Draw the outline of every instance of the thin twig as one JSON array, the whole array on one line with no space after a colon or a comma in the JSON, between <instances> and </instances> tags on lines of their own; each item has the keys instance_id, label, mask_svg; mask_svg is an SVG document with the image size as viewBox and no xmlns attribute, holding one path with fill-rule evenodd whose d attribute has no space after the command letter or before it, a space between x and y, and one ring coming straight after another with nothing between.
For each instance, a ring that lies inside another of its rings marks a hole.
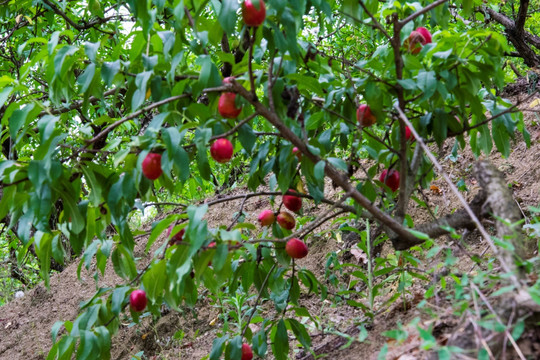
<instances>
[{"instance_id":1,"label":"thin twig","mask_svg":"<svg viewBox=\"0 0 540 360\"><path fill-rule=\"evenodd\" d=\"M272 267L269 271L262 284L260 288L261 289L258 295L249 317L245 326L242 332L242 337L244 336L247 329L250 323L250 322L254 315L257 308L259 302L262 297L263 291L265 286L268 281L271 274L277 265L277 263L274 263Z\"/></svg>"},{"instance_id":2,"label":"thin twig","mask_svg":"<svg viewBox=\"0 0 540 360\"><path fill-rule=\"evenodd\" d=\"M440 5L441 5L448 1L449 0L439 0L430 4L424 8L412 14L399 22L401 26L402 27L409 22L429 11Z\"/></svg>"},{"instance_id":3,"label":"thin twig","mask_svg":"<svg viewBox=\"0 0 540 360\"><path fill-rule=\"evenodd\" d=\"M142 114L147 112L162 105L184 98L191 96L191 94L180 94L182 95L173 96L151 104L121 119L110 125L99 133L93 138L87 141L87 145L82 149L84 149L90 144L92 144L104 137L117 127L125 122L135 118Z\"/></svg>"},{"instance_id":4,"label":"thin twig","mask_svg":"<svg viewBox=\"0 0 540 360\"><path fill-rule=\"evenodd\" d=\"M250 36L250 44L249 53L248 66L248 70L251 88L251 93L252 91L253 96L256 96L255 89L255 83L252 66L253 54L253 50L255 41L256 33L257 28L255 26L253 29L253 35L249 34L249 29L251 29L249 26L248 31L248 36Z\"/></svg>"},{"instance_id":5,"label":"thin twig","mask_svg":"<svg viewBox=\"0 0 540 360\"><path fill-rule=\"evenodd\" d=\"M363 0L360 0L359 3L360 5L363 9L366 14L372 19L373 23L378 30L382 32L387 39L391 39L391 37L386 30L378 21L376 17L369 11L365 5Z\"/></svg>"},{"instance_id":6,"label":"thin twig","mask_svg":"<svg viewBox=\"0 0 540 360\"><path fill-rule=\"evenodd\" d=\"M473 289L475 290L486 305L491 312L495 317L500 324L504 325L504 324L498 314L496 313L489 300L483 293L474 283L475 282L471 282L470 284ZM508 328L504 327L504 331L506 336L513 346L521 360L526 360L526 359L521 351L519 347L508 330Z\"/></svg>"},{"instance_id":7,"label":"thin twig","mask_svg":"<svg viewBox=\"0 0 540 360\"><path fill-rule=\"evenodd\" d=\"M230 231L234 225L238 220L243 213L244 206L247 200L247 196L245 196L240 206L240 208L237 214L232 221L231 224L227 227L227 231Z\"/></svg>"}]
</instances>

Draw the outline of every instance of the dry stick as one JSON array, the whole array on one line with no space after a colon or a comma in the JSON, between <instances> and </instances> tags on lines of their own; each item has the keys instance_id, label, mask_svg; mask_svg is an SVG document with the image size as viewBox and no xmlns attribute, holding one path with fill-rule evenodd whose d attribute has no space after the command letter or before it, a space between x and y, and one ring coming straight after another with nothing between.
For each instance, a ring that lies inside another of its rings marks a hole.
<instances>
[{"instance_id":1,"label":"dry stick","mask_svg":"<svg viewBox=\"0 0 540 360\"><path fill-rule=\"evenodd\" d=\"M512 307L512 311L508 319L508 321L506 325L506 328L509 328L513 323L515 315L516 307L516 303L514 302ZM508 339L506 336L504 339L502 350L501 353L503 359L506 359L506 355Z\"/></svg>"},{"instance_id":2,"label":"dry stick","mask_svg":"<svg viewBox=\"0 0 540 360\"><path fill-rule=\"evenodd\" d=\"M473 289L477 292L480 297L484 302L488 308L495 317L499 323L504 324L501 319L495 311L488 299L482 292L474 283L475 282L471 282L470 284ZM506 336L512 344L518 355L522 360L526 360L526 359L521 351L519 347L506 327L504 331Z\"/></svg>"},{"instance_id":3,"label":"dry stick","mask_svg":"<svg viewBox=\"0 0 540 360\"><path fill-rule=\"evenodd\" d=\"M188 206L188 205L180 203L170 202L152 202L150 203L143 203L142 205L144 208L152 206L164 206L169 205L178 207L187 208Z\"/></svg>"},{"instance_id":4,"label":"dry stick","mask_svg":"<svg viewBox=\"0 0 540 360\"><path fill-rule=\"evenodd\" d=\"M399 237L399 239L394 239L398 244L400 241L417 244L423 242L410 232L404 226L374 205L365 196L361 194L351 182L349 178L344 172L340 171L327 161L322 159L318 156L311 153L305 143L289 128L283 123L277 114L271 111L255 98L253 97L251 93L237 82L234 80L228 86L251 103L259 114L265 118L288 140L294 145L309 159L315 164L322 160L325 164L325 174L346 192L350 192L355 201L373 215L374 218L384 224L396 234L390 235L395 238Z\"/></svg>"},{"instance_id":5,"label":"dry stick","mask_svg":"<svg viewBox=\"0 0 540 360\"><path fill-rule=\"evenodd\" d=\"M476 319L480 319L482 318L480 308L478 304L478 301L473 288L471 286L470 290L471 294L471 297L473 301L474 308L476 313L476 318L474 322L471 318L469 320L473 327L476 334L477 339L479 339L482 346L486 351L491 359L495 360L494 359L493 353L490 348L477 324L477 323Z\"/></svg>"},{"instance_id":6,"label":"dry stick","mask_svg":"<svg viewBox=\"0 0 540 360\"><path fill-rule=\"evenodd\" d=\"M443 169L441 165L431 153L407 117L399 107L396 105L393 107L397 110L400 117L403 121L410 129L417 142L422 148L430 160L437 169L438 171L443 177L452 191L458 198L482 235L499 261L504 271L509 274L512 274L511 268L502 257L490 236L474 213L465 199ZM510 276L511 281L516 288L521 289L521 285L515 276L515 275Z\"/></svg>"}]
</instances>

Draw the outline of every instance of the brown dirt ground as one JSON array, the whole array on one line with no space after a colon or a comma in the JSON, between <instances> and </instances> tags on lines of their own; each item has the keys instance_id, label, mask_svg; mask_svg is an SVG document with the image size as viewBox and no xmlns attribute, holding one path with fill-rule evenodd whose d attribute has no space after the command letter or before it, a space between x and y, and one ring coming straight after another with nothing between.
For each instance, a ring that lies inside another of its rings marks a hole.
<instances>
[{"instance_id":1,"label":"brown dirt ground","mask_svg":"<svg viewBox=\"0 0 540 360\"><path fill-rule=\"evenodd\" d=\"M340 303L337 307L331 298L322 302L316 296L303 296L300 302L319 318L322 329L330 329L358 336L357 324L365 321L368 332L368 338L362 342L357 341L343 349L344 338L329 331L312 330L313 348L318 355L325 354L327 359L376 359L379 351L386 342L389 346L388 359L419 359L426 355L419 350L418 335L411 326L409 339L404 344L397 344L386 340L382 332L396 328L398 323L406 325L416 317L426 326L432 321L425 313L408 304L416 304L423 299L425 285L419 282L411 287L407 296L398 300L387 308L382 307L382 303L390 294L382 295L376 302L376 309L382 310L369 325L360 309ZM77 261L62 272L51 277L50 292L40 285L26 292L23 298L14 300L0 308L0 359L45 359L51 344L50 329L56 320L74 320L78 313L79 304L92 296L96 288L91 272L83 271L80 282L76 277ZM221 324L217 317L219 312L203 294L196 309L182 313L168 312L155 324L148 317L137 326L122 326L118 334L113 338L112 359L128 359L143 349L147 359L201 359L209 354L214 337ZM527 207L540 205L540 121L534 113L525 113L526 121L532 137L532 146L528 149L519 135L514 142L512 155L506 160L494 151L489 157L505 175L508 183L512 185L515 198L526 217L530 215ZM320 279L324 279L324 266L327 253L334 251L340 252L343 244L330 239L331 223L326 223L317 231L326 231L325 235L308 239L310 257L298 263L314 272ZM443 156L439 159L454 180L463 178L469 190L466 194L468 200L472 199L478 187L472 175L471 165L475 160L470 151L465 151L455 164ZM438 188L425 191L430 206L441 216L462 207L440 176L431 183ZM465 248L443 238L438 239L438 243L445 243L459 259L458 268L469 269L471 264L467 254L480 254L487 246L473 231L467 238ZM232 214L239 208L241 199L210 208L207 218L210 227L230 222ZM268 198L252 198L245 203L245 210L249 215L245 221L255 223L258 211L269 206ZM423 208L412 203L409 212L417 224L429 220L430 216ZM99 280L99 286L114 286L123 282L114 273L113 268L108 268L104 277ZM291 358L306 359L314 358L295 347L290 354ZM306 214L315 215L324 211L325 206L308 206L304 209ZM422 261L421 270L428 270L436 265L440 257ZM137 256L144 257L145 240L140 238L136 250ZM337 193L329 184L325 192L328 198L335 198ZM172 337L181 329L185 335L181 341ZM538 350L537 345L528 338L530 351ZM164 241L163 237L155 243L150 255ZM442 153L449 154L452 144L446 144ZM242 193L246 189L237 189L227 195ZM393 253L387 245L382 253ZM443 326L456 325L449 319ZM442 304L433 304L447 311ZM141 268L148 259L146 255L146 261L141 261ZM531 99L522 109L527 109ZM417 257L422 258L422 254L416 253Z\"/></svg>"}]
</instances>

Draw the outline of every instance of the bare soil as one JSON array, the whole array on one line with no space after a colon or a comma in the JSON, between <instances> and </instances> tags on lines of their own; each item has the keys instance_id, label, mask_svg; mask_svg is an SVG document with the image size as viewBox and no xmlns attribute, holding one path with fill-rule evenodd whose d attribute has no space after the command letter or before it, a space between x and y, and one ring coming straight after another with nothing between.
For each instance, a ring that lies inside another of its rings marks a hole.
<instances>
[{"instance_id":1,"label":"bare soil","mask_svg":"<svg viewBox=\"0 0 540 360\"><path fill-rule=\"evenodd\" d=\"M397 283L388 285L388 292L376 299L375 309L379 311L372 322L358 309L331 297L323 302L316 296L302 295L301 303L319 318L320 326L312 331L313 349L317 355L329 359L374 359L385 344L389 347L387 359L421 359L428 355L419 347L421 342L416 327L408 325L414 318L425 328L432 326L437 330L438 340L442 340L457 323L444 299L436 297L426 306L437 311L440 316L435 320L416 306L423 299L427 284L419 281L408 288L408 293L387 307L382 305L396 290ZM0 359L45 359L52 344L50 328L58 320L74 320L78 314L79 304L93 295L96 288L92 273L83 270L81 280L77 279L78 262L74 262L61 273L52 276L49 292L41 284L26 292L24 297L13 301L0 308ZM187 309L182 313L164 311L162 318L155 323L147 316L138 326L131 326L126 322L112 340L112 359L128 359L143 350L146 359L201 359L208 355L217 331L223 324L218 317L219 311L203 292L196 310ZM534 113L525 113L526 123L532 137L532 145L527 149L521 136L517 135L510 158L504 159L495 151L488 157L504 174L525 217L530 217L529 207L540 205L540 121ZM343 252L344 243L336 241L331 232L339 232L329 222L317 230L323 234L309 238L310 256L298 264L312 270L319 279L324 279L326 257L329 252ZM472 174L472 165L476 159L469 150L463 152L455 163L447 157L453 144L447 142L439 160L455 182L463 178L467 187L466 197L470 201L479 188ZM431 183L432 187L424 191L428 203L439 217L462 207L440 176ZM464 244L458 244L442 236L437 242L446 245L458 259L457 266L465 271L471 268L470 254L483 254L487 245L473 232L466 236ZM210 208L207 218L210 227L229 223L240 205L242 199ZM246 222L256 223L257 212L270 206L267 198L252 198L245 202ZM525 354L540 354L540 334L532 332L523 335L520 345ZM400 323L408 330L409 336L406 341L399 343L390 340L382 334L397 327ZM422 207L413 203L408 212L417 224L430 220L430 214ZM364 323L368 337L362 342L356 341L347 347L345 337L336 335L336 331L358 338L359 332L356 324ZM113 286L124 282L108 267L105 276L99 279L99 286ZM439 265L440 257L424 259L423 254L415 253L422 260L419 270L426 271ZM143 267L150 257L144 253L146 238L139 238L135 254L146 259L139 264ZM290 353L292 359L314 359L295 346ZM327 207L308 205L304 207L306 215L314 215L323 212ZM329 183L325 192L328 198L335 198L338 194ZM166 239L163 235L155 244L150 254ZM390 254L394 251L386 244L383 253ZM245 189L237 189L227 195L245 192ZM527 110L532 99L521 108Z\"/></svg>"}]
</instances>

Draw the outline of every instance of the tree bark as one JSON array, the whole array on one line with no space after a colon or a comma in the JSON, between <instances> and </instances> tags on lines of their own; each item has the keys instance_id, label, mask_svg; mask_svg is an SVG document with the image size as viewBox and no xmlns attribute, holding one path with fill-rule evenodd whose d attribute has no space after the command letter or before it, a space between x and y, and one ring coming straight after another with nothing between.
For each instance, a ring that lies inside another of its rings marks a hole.
<instances>
[{"instance_id":1,"label":"tree bark","mask_svg":"<svg viewBox=\"0 0 540 360\"><path fill-rule=\"evenodd\" d=\"M540 38L537 36L526 31L524 28L527 17L527 13L529 8L529 0L521 0L519 9L515 21L505 15L487 7L482 7L482 12L489 15L494 20L505 27L505 32L508 39L514 46L520 57L524 59L525 64L530 67L535 67L540 66L540 56L535 53L531 47L531 45L539 49L540 49Z\"/></svg>"}]
</instances>

